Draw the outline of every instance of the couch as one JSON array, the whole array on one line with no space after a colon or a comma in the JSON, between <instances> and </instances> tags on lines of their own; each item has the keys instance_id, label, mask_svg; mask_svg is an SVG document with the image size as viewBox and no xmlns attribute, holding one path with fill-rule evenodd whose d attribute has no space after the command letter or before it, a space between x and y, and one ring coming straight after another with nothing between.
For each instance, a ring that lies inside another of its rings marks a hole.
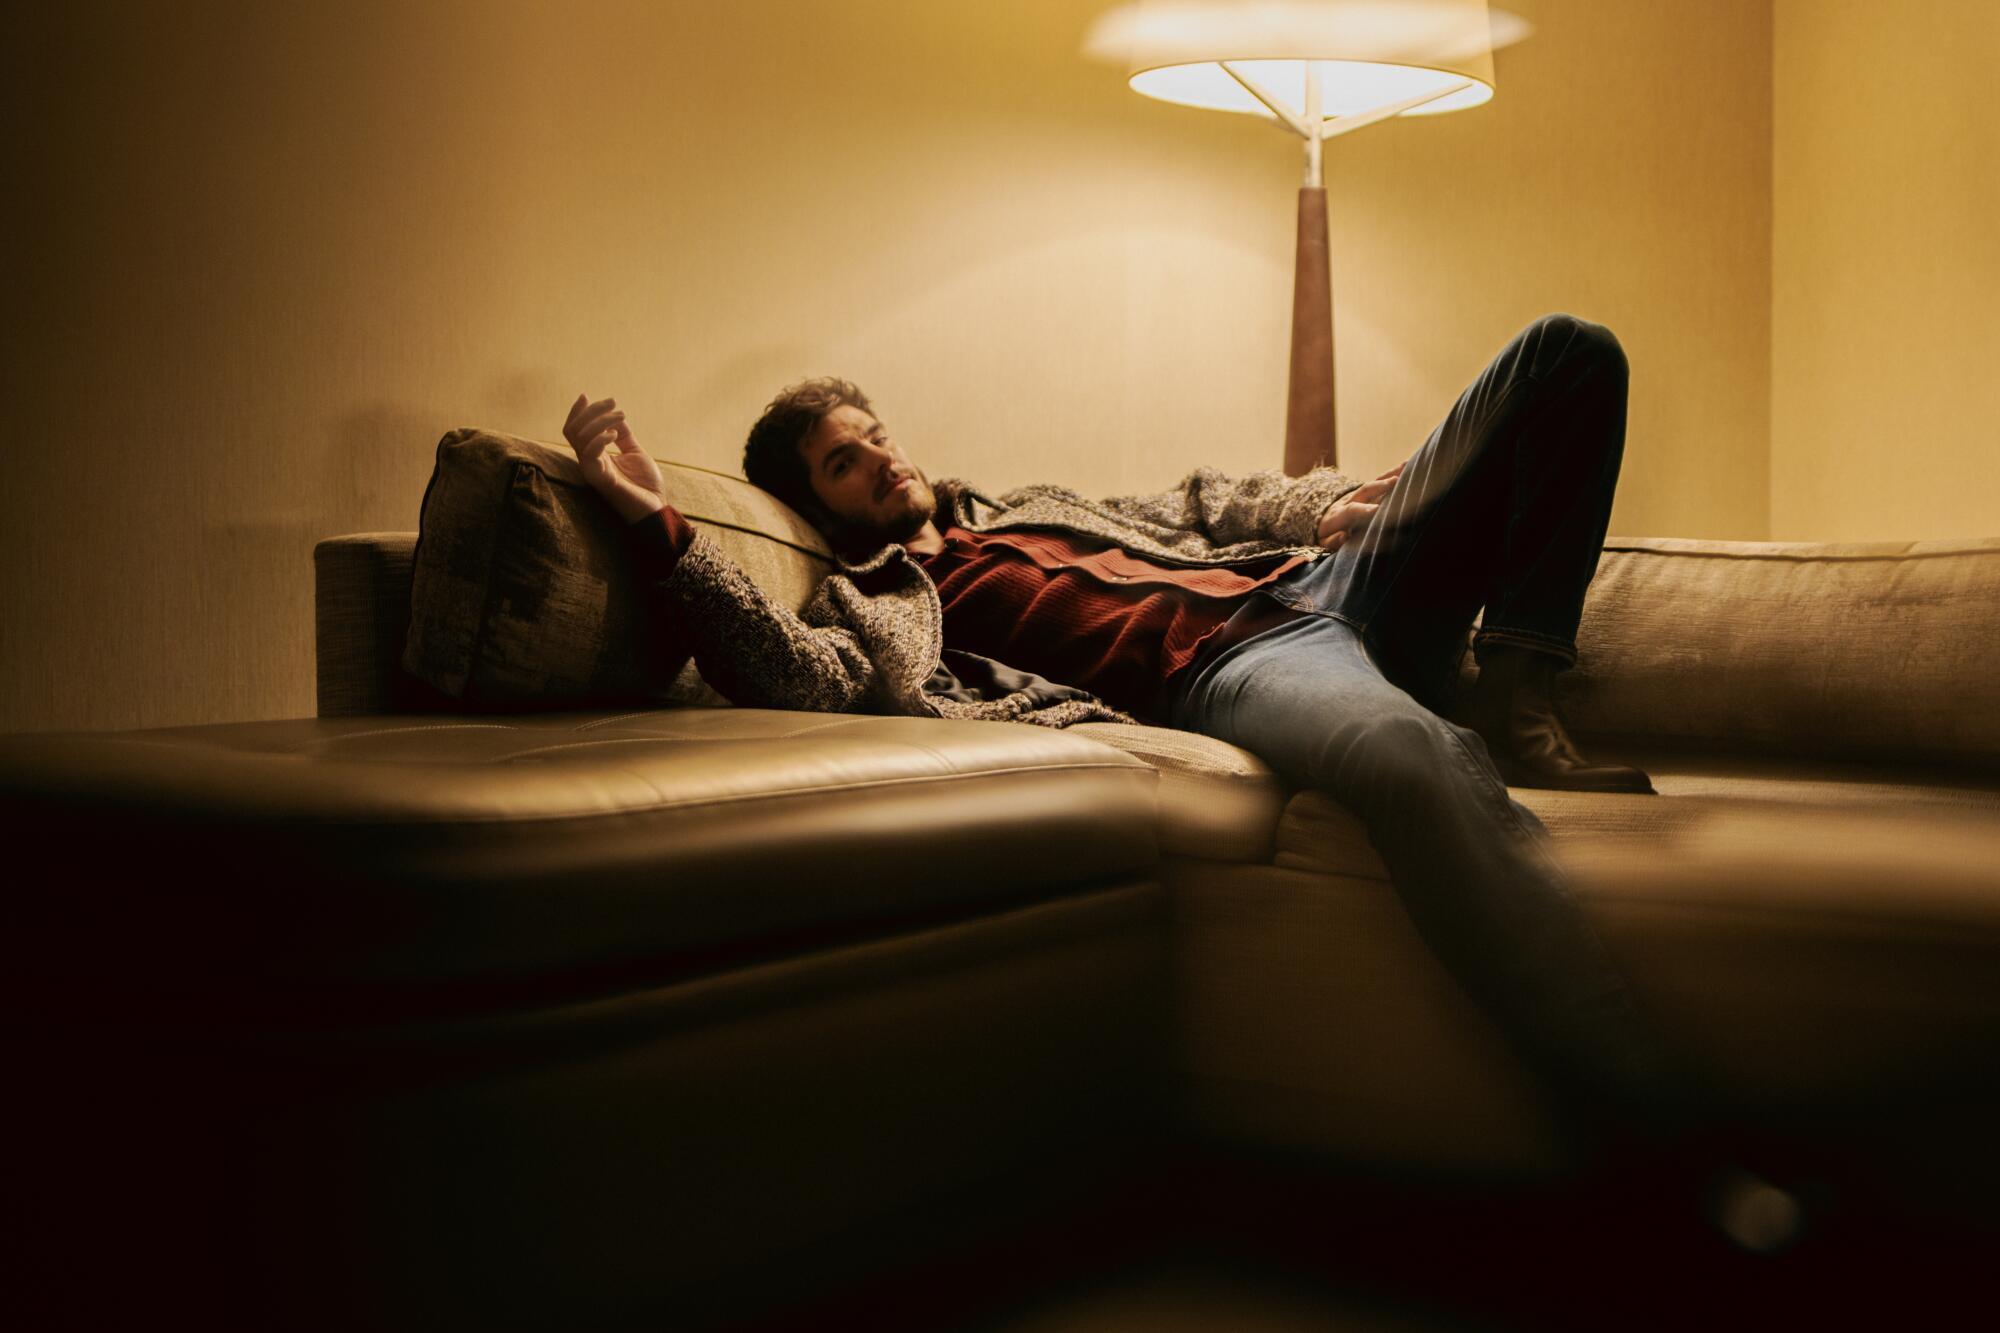
<instances>
[{"instance_id":1,"label":"couch","mask_svg":"<svg viewBox=\"0 0 2000 1333\"><path fill-rule=\"evenodd\" d=\"M0 737L0 791L18 866L11 1033L32 1076L20 1201L34 1223L27 1293L47 1323L175 1303L250 1327L703 1327L799 1308L972 1238L1043 1226L1217 1149L1343 1180L1562 1181L1582 1160L1544 1093L1418 941L1359 822L1320 793L1288 791L1254 756L1200 736L1100 722L1069 729L727 707L638 613L611 532L564 452L480 432L453 432L426 500L423 532L335 536L316 548L319 717L215 726ZM1985 1236L2000 1160L1989 1131L2000 1100L2000 540L1851 545L1613 538L1592 589L1563 708L1594 750L1647 768L1658 797L1517 791L1548 825L1586 913L1723 1118L1781 1139L1875 1203ZM800 604L828 563L811 530L740 480L669 464L669 489L774 594Z\"/></svg>"}]
</instances>

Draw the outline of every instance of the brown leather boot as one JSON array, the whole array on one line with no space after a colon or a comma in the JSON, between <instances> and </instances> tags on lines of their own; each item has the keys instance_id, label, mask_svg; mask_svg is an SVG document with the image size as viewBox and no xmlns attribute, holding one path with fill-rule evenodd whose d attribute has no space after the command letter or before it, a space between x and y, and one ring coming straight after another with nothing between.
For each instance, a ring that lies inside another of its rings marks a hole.
<instances>
[{"instance_id":1,"label":"brown leather boot","mask_svg":"<svg viewBox=\"0 0 2000 1333\"><path fill-rule=\"evenodd\" d=\"M1655 790L1645 772L1628 766L1592 764L1578 752L1552 704L1552 677L1566 665L1556 655L1496 643L1480 653L1480 671L1473 697L1471 725L1485 742L1504 779L1512 786L1653 794Z\"/></svg>"}]
</instances>

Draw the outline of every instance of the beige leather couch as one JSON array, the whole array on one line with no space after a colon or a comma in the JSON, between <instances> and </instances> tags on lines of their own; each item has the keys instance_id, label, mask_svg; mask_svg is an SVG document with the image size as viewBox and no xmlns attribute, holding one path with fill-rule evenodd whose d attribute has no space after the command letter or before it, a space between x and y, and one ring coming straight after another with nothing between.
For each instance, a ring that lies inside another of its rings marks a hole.
<instances>
[{"instance_id":1,"label":"beige leather couch","mask_svg":"<svg viewBox=\"0 0 2000 1333\"><path fill-rule=\"evenodd\" d=\"M836 1286L966 1224L1073 1206L1155 1145L1214 1141L1324 1164L1471 1178L1546 1176L1570 1157L1540 1092L1417 940L1359 824L1322 795L1286 791L1253 756L1199 736L1101 724L1072 729L774 712L690 702L652 708L467 713L403 673L415 534L336 537L317 549L321 717L288 722L0 740L7 837L40 872L15 939L16 1022L33 1078L37 1163L23 1197L43 1220L42 1298L71 1313L134 1294L77 1285L77 1251L144 1259L148 1299L192 1302L244 1323L577 1326L670 1314L694 1325ZM2000 1061L2000 541L1838 546L1614 540L1593 589L1567 709L1581 730L1655 774L1658 798L1518 792L1550 825L1585 907L1653 1015L1707 1079L1727 1114L1814 1142L1927 1211L1949 1212L1999 1181ZM810 587L813 553L778 541L779 581Z\"/></svg>"},{"instance_id":2,"label":"beige leather couch","mask_svg":"<svg viewBox=\"0 0 2000 1333\"><path fill-rule=\"evenodd\" d=\"M11 933L9 999L19 1101L9 1211L33 1224L5 1309L29 1293L28 1327L144 1327L164 1305L227 1328L705 1327L887 1267L989 1212L1082 1190L1161 1114L1166 956L1152 770L1088 739L1027 727L705 709L642 715L344 717L104 735L19 736L0 739L6 839L35 874Z\"/></svg>"},{"instance_id":3,"label":"beige leather couch","mask_svg":"<svg viewBox=\"0 0 2000 1333\"><path fill-rule=\"evenodd\" d=\"M1565 711L1596 752L1642 764L1656 779L1658 797L1516 790L1552 831L1583 905L1653 1015L1728 1114L1773 1125L1862 1133L1884 1169L1919 1190L1977 1175L2000 1183L2000 1155L1983 1126L2000 1073L2000 540L1850 545L1613 539L1587 601L1579 668L1561 678ZM1205 737L1150 727L1086 724L1066 733L1144 760L1158 775L1159 874L1168 888L1170 1093L1175 1121L1226 1139L1337 1160L1508 1176L1562 1169L1570 1154L1542 1093L1414 935L1359 821L1321 793L1288 791L1254 755ZM352 707L406 686L390 668L411 537L346 538L320 547L321 585L365 575L382 639L322 622L322 641L346 640L348 659L321 684Z\"/></svg>"}]
</instances>

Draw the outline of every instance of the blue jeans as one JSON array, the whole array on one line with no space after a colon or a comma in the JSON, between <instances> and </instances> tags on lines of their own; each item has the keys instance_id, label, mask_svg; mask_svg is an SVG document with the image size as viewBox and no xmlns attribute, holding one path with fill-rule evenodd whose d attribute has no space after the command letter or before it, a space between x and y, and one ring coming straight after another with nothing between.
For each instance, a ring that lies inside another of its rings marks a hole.
<instances>
[{"instance_id":1,"label":"blue jeans","mask_svg":"<svg viewBox=\"0 0 2000 1333\"><path fill-rule=\"evenodd\" d=\"M1440 716L1475 611L1485 607L1480 643L1509 642L1575 660L1574 636L1606 527L1623 444L1628 366L1609 329L1556 314L1529 325L1489 364L1409 462L1374 517L1335 554L1304 567L1264 592L1303 614L1184 669L1164 704L1171 725L1233 742L1259 756L1291 784L1325 792L1362 818L1416 927L1436 955L1542 1073L1586 1110L1653 1117L1678 1098L1663 1047L1632 1005L1627 987L1565 886L1537 817L1512 799L1479 735Z\"/></svg>"}]
</instances>

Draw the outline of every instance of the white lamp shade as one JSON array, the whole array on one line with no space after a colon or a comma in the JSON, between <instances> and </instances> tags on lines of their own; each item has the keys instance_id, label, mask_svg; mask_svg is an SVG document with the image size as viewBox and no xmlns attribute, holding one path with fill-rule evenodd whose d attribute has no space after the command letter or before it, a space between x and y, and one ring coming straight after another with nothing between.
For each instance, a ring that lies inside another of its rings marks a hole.
<instances>
[{"instance_id":1,"label":"white lamp shade","mask_svg":"<svg viewBox=\"0 0 2000 1333\"><path fill-rule=\"evenodd\" d=\"M1162 101L1269 116L1273 114L1220 64L1226 61L1294 111L1304 112L1308 64L1318 76L1322 117L1340 117L1364 113L1471 80L1471 85L1411 108L1404 115L1438 114L1480 105L1493 97L1493 49L1527 36L1528 24L1512 15L1490 10L1486 0L1223 0L1154 0L1121 6L1100 17L1086 41L1086 54L1126 66L1132 88Z\"/></svg>"}]
</instances>

